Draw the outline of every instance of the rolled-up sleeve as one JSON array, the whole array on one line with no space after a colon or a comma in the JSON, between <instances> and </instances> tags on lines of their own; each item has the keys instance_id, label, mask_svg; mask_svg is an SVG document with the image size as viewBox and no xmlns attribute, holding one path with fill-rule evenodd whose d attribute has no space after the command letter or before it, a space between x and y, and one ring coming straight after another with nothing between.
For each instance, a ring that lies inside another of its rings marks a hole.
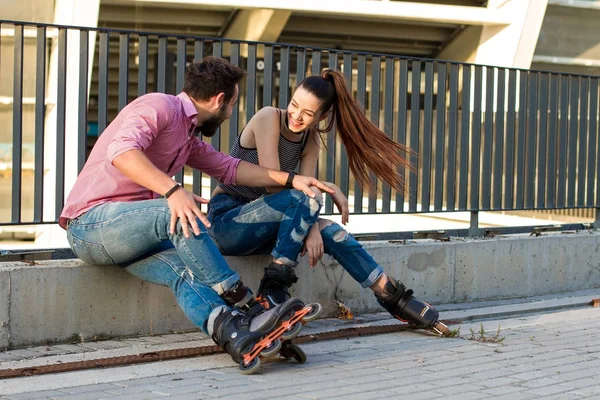
<instances>
[{"instance_id":1,"label":"rolled-up sleeve","mask_svg":"<svg viewBox=\"0 0 600 400\"><path fill-rule=\"evenodd\" d=\"M188 166L201 171L220 181L221 183L229 185L236 184L237 170L240 160L217 151L210 145L202 141L198 138L193 138L194 141L187 164Z\"/></svg>"},{"instance_id":2,"label":"rolled-up sleeve","mask_svg":"<svg viewBox=\"0 0 600 400\"><path fill-rule=\"evenodd\" d=\"M158 97L141 99L129 105L128 109L121 113L112 124L117 124L116 128L109 126L109 129L116 129L116 132L107 148L106 155L111 164L116 157L130 150L139 150L143 151L149 147L157 136L165 127L172 118L174 110L172 105L168 100Z\"/></svg>"}]
</instances>

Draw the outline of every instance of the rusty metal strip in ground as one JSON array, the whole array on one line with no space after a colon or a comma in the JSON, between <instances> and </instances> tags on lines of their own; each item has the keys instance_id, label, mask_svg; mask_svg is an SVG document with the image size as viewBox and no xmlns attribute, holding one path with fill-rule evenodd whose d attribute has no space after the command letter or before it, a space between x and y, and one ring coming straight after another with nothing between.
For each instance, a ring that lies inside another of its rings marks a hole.
<instances>
[{"instance_id":1,"label":"rusty metal strip in ground","mask_svg":"<svg viewBox=\"0 0 600 400\"><path fill-rule=\"evenodd\" d=\"M185 358L223 353L223 350L216 345L209 345L200 347L155 351L131 355L102 358L91 360L67 362L58 364L44 365L0 370L0 379L74 371L90 369L122 366L143 363ZM360 327L355 327L297 337L293 341L297 344L343 338L400 332L412 329L407 324L393 324L395 325ZM459 321L445 321L451 323L456 323Z\"/></svg>"}]
</instances>

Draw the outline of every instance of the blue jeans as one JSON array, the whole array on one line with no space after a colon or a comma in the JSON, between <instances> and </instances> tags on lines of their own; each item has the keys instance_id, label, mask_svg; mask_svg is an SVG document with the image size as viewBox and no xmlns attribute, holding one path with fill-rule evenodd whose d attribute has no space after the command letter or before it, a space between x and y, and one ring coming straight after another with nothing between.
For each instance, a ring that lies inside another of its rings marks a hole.
<instances>
[{"instance_id":1,"label":"blue jeans","mask_svg":"<svg viewBox=\"0 0 600 400\"><path fill-rule=\"evenodd\" d=\"M240 256L254 254L263 254L271 250L271 255L277 260L287 265L296 266L298 257L302 249L305 238L311 226L317 221L321 205L318 199L312 199L301 191L291 189L268 195L251 202L239 199L227 194L218 194L210 200L208 216L212 226L207 230L223 254Z\"/></svg>"},{"instance_id":2,"label":"blue jeans","mask_svg":"<svg viewBox=\"0 0 600 400\"><path fill-rule=\"evenodd\" d=\"M274 258L284 261L289 265L296 266L298 257L303 247L303 242L308 230L318 219L318 213L312 213L311 203L306 195L296 190L287 190L265 196L249 203L227 194L219 194L210 200L208 217L212 225L208 231L224 255L236 255L264 254L266 249L273 249L271 253ZM370 287L383 274L383 270L355 239L338 224L323 221L321 232L324 244L324 251L335 258L346 271L363 287Z\"/></svg>"},{"instance_id":3,"label":"blue jeans","mask_svg":"<svg viewBox=\"0 0 600 400\"><path fill-rule=\"evenodd\" d=\"M189 239L184 237L179 221L174 235L169 232L171 214L166 199L156 199L131 202L115 202L96 206L68 223L67 237L74 253L85 262L97 265L119 265L125 267L127 271L143 280L171 288L180 306L191 321L205 332L208 331L207 322L212 309L226 305L220 295L240 279L238 274L231 270L218 249L207 234L203 224L198 220L202 233L197 236L192 235Z\"/></svg>"}]
</instances>

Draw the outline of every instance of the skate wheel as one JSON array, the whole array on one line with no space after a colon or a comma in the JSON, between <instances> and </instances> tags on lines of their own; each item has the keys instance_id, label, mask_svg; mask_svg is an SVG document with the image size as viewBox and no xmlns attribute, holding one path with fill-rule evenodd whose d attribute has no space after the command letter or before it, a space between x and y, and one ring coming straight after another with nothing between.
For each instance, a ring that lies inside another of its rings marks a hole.
<instances>
[{"instance_id":1,"label":"skate wheel","mask_svg":"<svg viewBox=\"0 0 600 400\"><path fill-rule=\"evenodd\" d=\"M248 375L252 374L257 371L260 367L261 363L260 359L256 356L249 364L245 364L243 360L239 363L239 369L241 374Z\"/></svg>"},{"instance_id":2,"label":"skate wheel","mask_svg":"<svg viewBox=\"0 0 600 400\"><path fill-rule=\"evenodd\" d=\"M432 329L434 332L442 336L447 334L450 333L450 328L449 330L448 326L443 323L438 321L438 322L435 323Z\"/></svg>"},{"instance_id":3,"label":"skate wheel","mask_svg":"<svg viewBox=\"0 0 600 400\"><path fill-rule=\"evenodd\" d=\"M302 364L306 362L307 358L305 352L298 346L292 343L288 343L283 350L281 351L285 353L283 355L285 359L294 358L298 363Z\"/></svg>"},{"instance_id":4,"label":"skate wheel","mask_svg":"<svg viewBox=\"0 0 600 400\"><path fill-rule=\"evenodd\" d=\"M319 316L322 311L322 307L321 304L317 303L309 303L311 304L306 305L311 307L311 311L304 316L302 320L305 322L310 322L314 320Z\"/></svg>"},{"instance_id":5,"label":"skate wheel","mask_svg":"<svg viewBox=\"0 0 600 400\"><path fill-rule=\"evenodd\" d=\"M275 339L270 345L261 351L261 355L264 357L270 357L278 353L282 347L282 343L280 339Z\"/></svg>"},{"instance_id":6,"label":"skate wheel","mask_svg":"<svg viewBox=\"0 0 600 400\"><path fill-rule=\"evenodd\" d=\"M300 332L303 326L300 322L296 322L287 330L280 336L282 340L290 340L296 337Z\"/></svg>"}]
</instances>

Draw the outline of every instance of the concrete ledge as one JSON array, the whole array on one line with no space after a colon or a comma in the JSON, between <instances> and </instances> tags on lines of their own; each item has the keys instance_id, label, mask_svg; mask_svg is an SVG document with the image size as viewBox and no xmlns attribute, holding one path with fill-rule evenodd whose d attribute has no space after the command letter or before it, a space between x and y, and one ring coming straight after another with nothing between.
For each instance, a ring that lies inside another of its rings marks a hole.
<instances>
[{"instance_id":1,"label":"concrete ledge","mask_svg":"<svg viewBox=\"0 0 600 400\"><path fill-rule=\"evenodd\" d=\"M169 289L142 282L116 267L100 267L87 265L78 260L38 262L34 265L18 262L0 264L0 348L12 348L30 345L117 336L158 334L194 329L177 306ZM489 239L453 239L449 242L409 241L404 244L382 242L365 242L365 247L390 275L398 278L415 291L417 297L433 304L451 303L530 296L589 289L600 288L600 232L586 232L573 234L552 234L535 238L521 235ZM382 311L370 290L361 288L332 258L326 256L316 269L309 269L305 260L298 266L299 283L293 287L295 295L306 301L320 301L329 316L336 312L336 298L342 301L356 313ZM245 283L255 289L270 258L266 256L228 257L229 264L240 273Z\"/></svg>"}]
</instances>

